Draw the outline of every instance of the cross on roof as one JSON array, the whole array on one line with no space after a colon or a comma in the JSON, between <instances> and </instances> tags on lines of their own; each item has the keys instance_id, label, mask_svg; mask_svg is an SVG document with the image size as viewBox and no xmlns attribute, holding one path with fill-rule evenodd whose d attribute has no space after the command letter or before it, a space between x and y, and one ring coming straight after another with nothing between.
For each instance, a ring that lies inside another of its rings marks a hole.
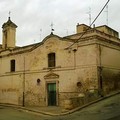
<instances>
[{"instance_id":1,"label":"cross on roof","mask_svg":"<svg viewBox=\"0 0 120 120\"><path fill-rule=\"evenodd\" d=\"M9 18L11 13L9 10Z\"/></svg>"},{"instance_id":2,"label":"cross on roof","mask_svg":"<svg viewBox=\"0 0 120 120\"><path fill-rule=\"evenodd\" d=\"M50 27L51 25L51 32L52 34L54 30L53 25L55 24L51 23Z\"/></svg>"},{"instance_id":3,"label":"cross on roof","mask_svg":"<svg viewBox=\"0 0 120 120\"><path fill-rule=\"evenodd\" d=\"M11 12L9 10L9 20L10 18Z\"/></svg>"}]
</instances>

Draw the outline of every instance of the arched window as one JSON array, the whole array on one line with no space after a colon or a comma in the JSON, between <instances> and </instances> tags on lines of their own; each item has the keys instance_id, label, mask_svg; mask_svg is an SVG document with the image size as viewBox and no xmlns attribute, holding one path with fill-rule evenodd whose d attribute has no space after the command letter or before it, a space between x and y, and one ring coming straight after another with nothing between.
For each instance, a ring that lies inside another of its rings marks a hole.
<instances>
[{"instance_id":1,"label":"arched window","mask_svg":"<svg viewBox=\"0 0 120 120\"><path fill-rule=\"evenodd\" d=\"M55 53L49 53L48 56L48 67L55 67L56 60L55 55Z\"/></svg>"},{"instance_id":2,"label":"arched window","mask_svg":"<svg viewBox=\"0 0 120 120\"><path fill-rule=\"evenodd\" d=\"M15 72L15 60L13 58L10 62L10 68L11 72Z\"/></svg>"}]
</instances>

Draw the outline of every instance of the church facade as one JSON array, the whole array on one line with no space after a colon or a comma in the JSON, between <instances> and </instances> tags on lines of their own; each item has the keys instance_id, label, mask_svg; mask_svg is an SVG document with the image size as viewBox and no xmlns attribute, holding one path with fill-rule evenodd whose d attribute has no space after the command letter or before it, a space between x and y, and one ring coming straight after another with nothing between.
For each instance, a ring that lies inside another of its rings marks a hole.
<instances>
[{"instance_id":1,"label":"church facade","mask_svg":"<svg viewBox=\"0 0 120 120\"><path fill-rule=\"evenodd\" d=\"M42 42L26 46L20 47L16 47L15 43L16 39L16 31L17 25L11 21L10 16L8 21L2 25L2 29L3 34L2 45L0 45L0 103L6 103L27 106L64 106L64 100L71 98L79 96L80 93L84 93L91 90L94 91L98 91L98 94L102 94L106 95L113 91L120 89L120 41L118 32L109 27L105 25L98 27L91 28L84 24L78 24L76 27L76 34L71 35L63 37L57 36L52 33L45 38L44 38Z\"/></svg>"}]
</instances>

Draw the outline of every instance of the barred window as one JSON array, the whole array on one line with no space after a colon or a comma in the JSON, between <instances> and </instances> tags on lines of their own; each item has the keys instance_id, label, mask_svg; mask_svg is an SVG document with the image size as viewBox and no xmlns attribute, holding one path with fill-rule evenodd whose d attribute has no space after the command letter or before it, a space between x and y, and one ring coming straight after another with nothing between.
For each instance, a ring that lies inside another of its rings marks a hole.
<instances>
[{"instance_id":1,"label":"barred window","mask_svg":"<svg viewBox=\"0 0 120 120\"><path fill-rule=\"evenodd\" d=\"M10 65L11 69L10 67L11 72L15 72L15 60L14 59L10 61Z\"/></svg>"},{"instance_id":2,"label":"barred window","mask_svg":"<svg viewBox=\"0 0 120 120\"><path fill-rule=\"evenodd\" d=\"M55 53L49 53L48 56L48 67L55 67L56 59L55 61L56 57L55 59Z\"/></svg>"}]
</instances>

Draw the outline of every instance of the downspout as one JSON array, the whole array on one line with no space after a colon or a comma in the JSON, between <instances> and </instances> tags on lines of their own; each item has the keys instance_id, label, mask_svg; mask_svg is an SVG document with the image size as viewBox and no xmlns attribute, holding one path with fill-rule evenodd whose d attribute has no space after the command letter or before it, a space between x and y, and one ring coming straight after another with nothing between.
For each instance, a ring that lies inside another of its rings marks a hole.
<instances>
[{"instance_id":1,"label":"downspout","mask_svg":"<svg viewBox=\"0 0 120 120\"><path fill-rule=\"evenodd\" d=\"M74 69L76 69L76 53L77 49L73 49L74 55Z\"/></svg>"},{"instance_id":2,"label":"downspout","mask_svg":"<svg viewBox=\"0 0 120 120\"><path fill-rule=\"evenodd\" d=\"M101 57L101 47L99 43L99 92L101 97L103 97L103 81L102 74L102 70Z\"/></svg>"},{"instance_id":3,"label":"downspout","mask_svg":"<svg viewBox=\"0 0 120 120\"><path fill-rule=\"evenodd\" d=\"M25 57L24 55L23 66L24 64L23 76L23 101L22 105L24 108L25 104Z\"/></svg>"}]
</instances>

